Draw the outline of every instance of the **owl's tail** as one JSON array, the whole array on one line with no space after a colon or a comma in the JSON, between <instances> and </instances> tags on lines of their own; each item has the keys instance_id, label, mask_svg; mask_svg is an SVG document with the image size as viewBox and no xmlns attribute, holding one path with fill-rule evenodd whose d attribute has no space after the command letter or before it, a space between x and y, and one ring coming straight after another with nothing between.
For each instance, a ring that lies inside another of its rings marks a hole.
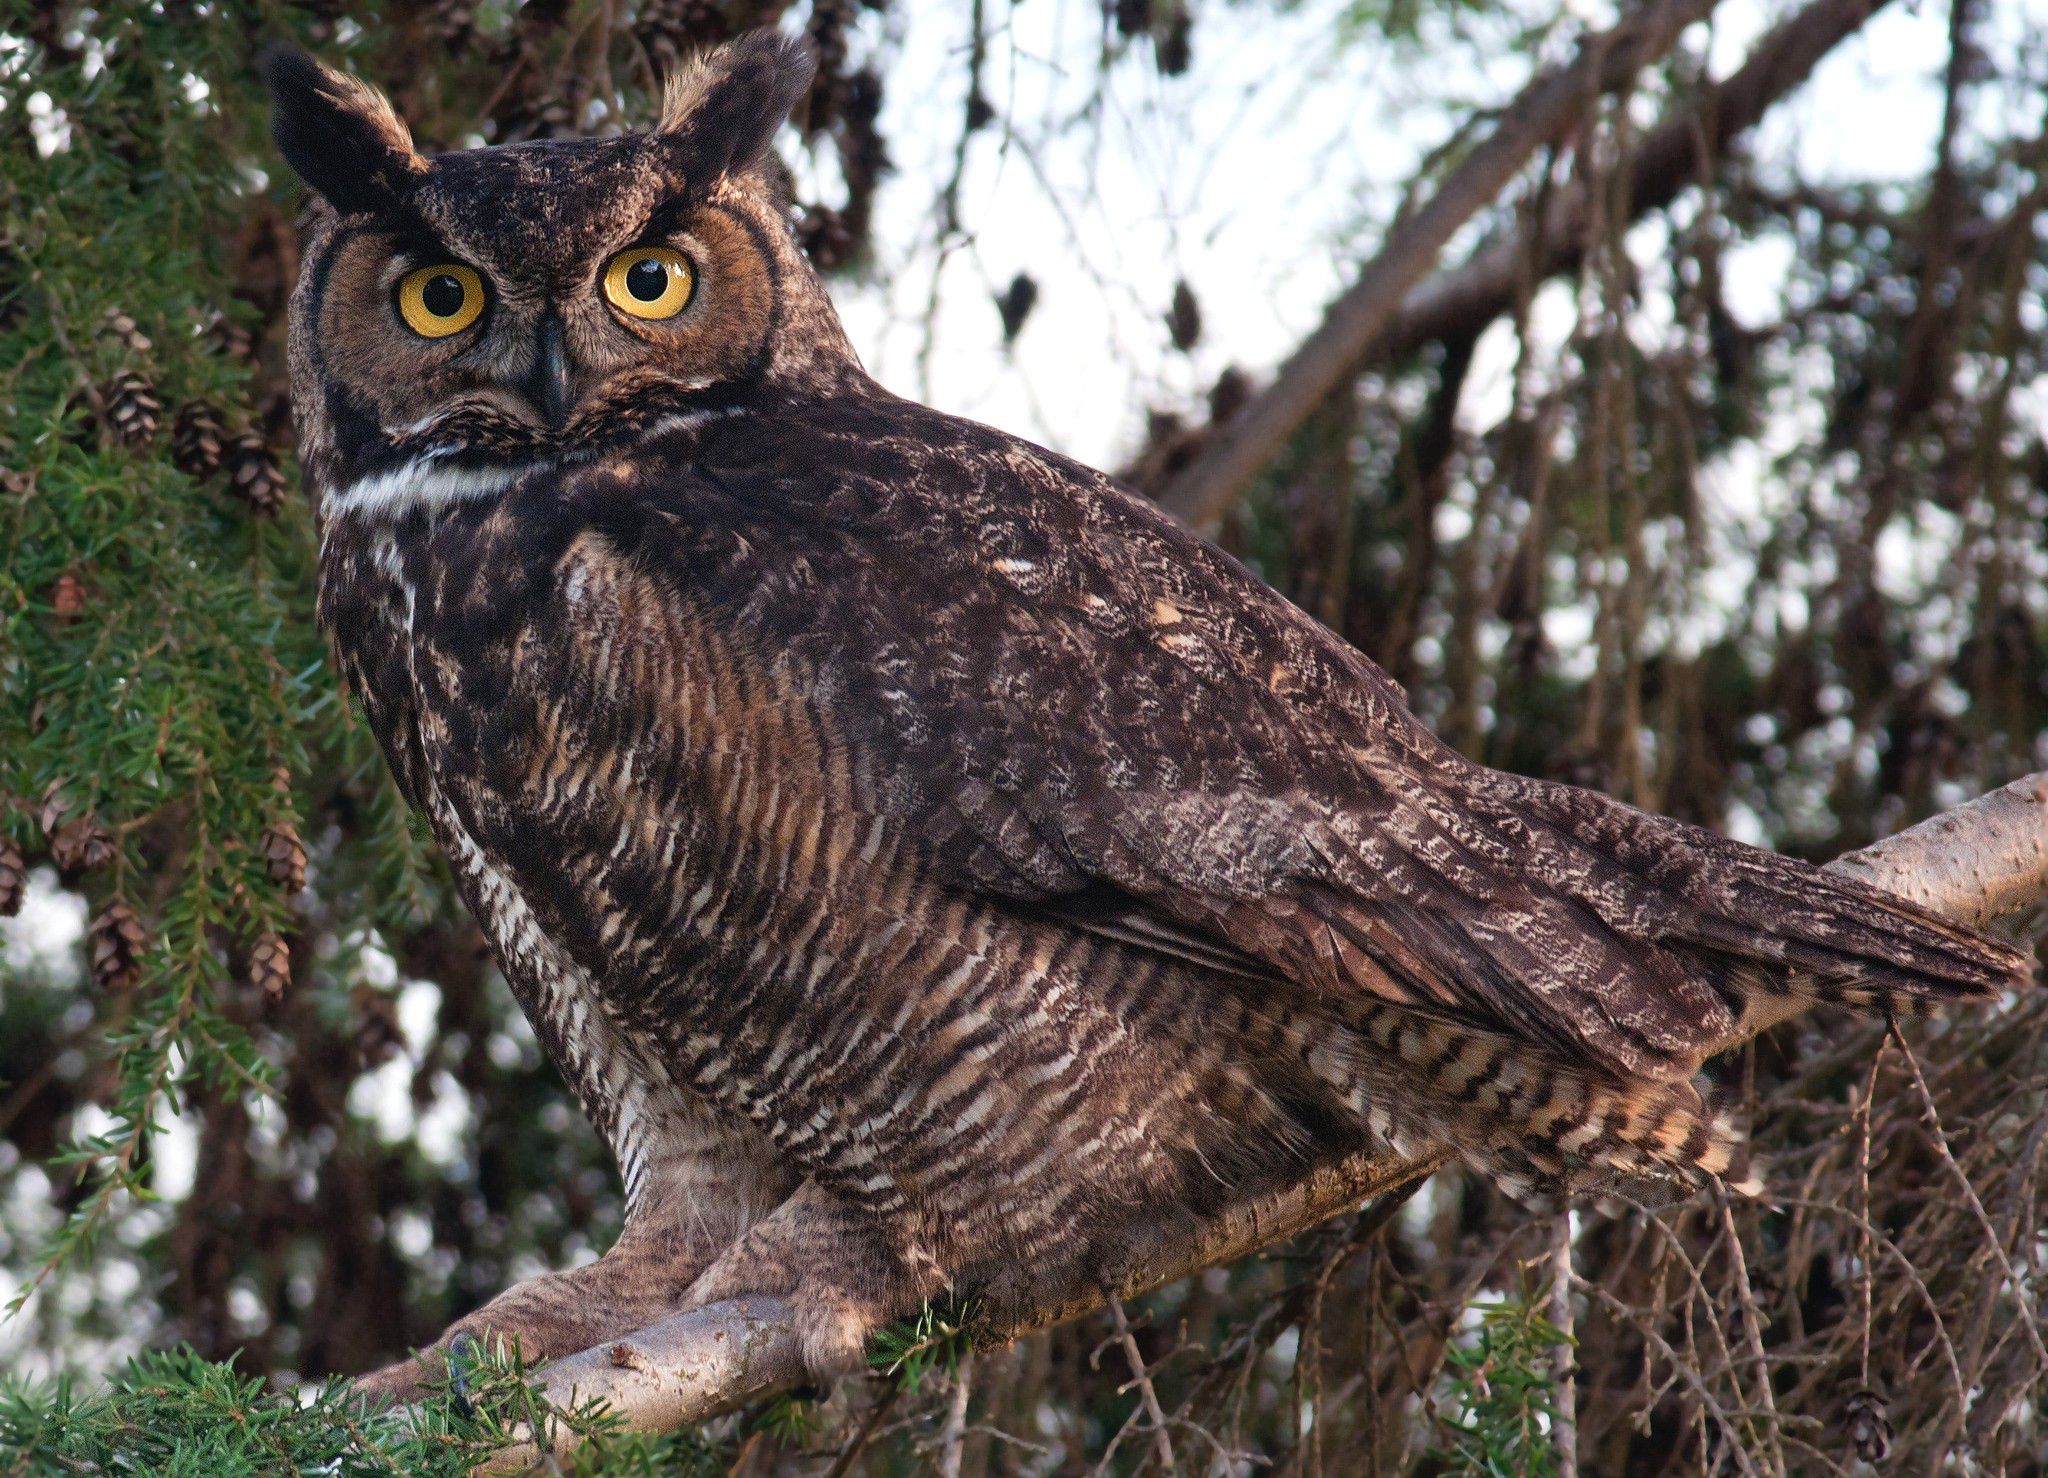
<instances>
[{"instance_id":1,"label":"owl's tail","mask_svg":"<svg viewBox=\"0 0 2048 1478\"><path fill-rule=\"evenodd\" d=\"M1582 1184L1589 1170L1751 1180L1736 1127L1709 1106L1693 1081L1706 1059L1819 1002L1907 1015L1952 1002L1989 999L2032 981L2030 954L1849 878L1625 806L1603 795L1457 763L1390 774L1391 820L1365 832L1350 853L1319 834L1321 876L1280 905L1268 899L1258 922L1283 924L1276 954L1303 980L1340 986L1323 999L1355 1002L1345 1013L1363 1058L1352 1102L1399 1147L1403 1094L1428 1098L1408 1114L1418 1135L1445 1124L1497 1172L1528 1164L1544 1178Z\"/></svg>"},{"instance_id":2,"label":"owl's tail","mask_svg":"<svg viewBox=\"0 0 2048 1478\"><path fill-rule=\"evenodd\" d=\"M1347 1087L1365 1118L1389 1141L1405 1151L1424 1127L1435 1133L1446 1123L1460 1126L1459 1146L1490 1175L1534 1189L1570 1188L1617 1174L1667 1177L1696 1185L1714 1176L1742 1194L1757 1194L1761 1185L1752 1170L1745 1138L1727 1114L1712 1108L1694 1083L1617 1078L1529 1042L1430 1011L1365 1003L1346 1012L1350 1025L1372 1049L1350 1065ZM1328 1077L1339 1064L1328 1059L1321 1065Z\"/></svg>"},{"instance_id":3,"label":"owl's tail","mask_svg":"<svg viewBox=\"0 0 2048 1478\"><path fill-rule=\"evenodd\" d=\"M1359 816L1310 833L1313 861L1293 888L1222 913L1233 942L1305 983L1415 1008L1441 1007L1457 1019L1500 1031L1601 1082L1686 1084L1712 1056L1819 1002L1908 1015L1945 1003L1991 999L2032 981L2030 954L1852 879L1631 808L1599 794L1494 771L1438 755L1429 766L1383 765L1360 796Z\"/></svg>"},{"instance_id":4,"label":"owl's tail","mask_svg":"<svg viewBox=\"0 0 2048 1478\"><path fill-rule=\"evenodd\" d=\"M1735 1012L1738 1023L1728 1046L1812 1004L1837 1003L1875 1012L1912 1016L1947 1003L1989 999L2033 981L2032 954L1842 874L1633 809L1590 791L1484 770L1482 788L1562 844L1532 848L1531 864L1557 892L1572 894L1626 931L1632 927L1685 961L1687 972L1713 989Z\"/></svg>"}]
</instances>

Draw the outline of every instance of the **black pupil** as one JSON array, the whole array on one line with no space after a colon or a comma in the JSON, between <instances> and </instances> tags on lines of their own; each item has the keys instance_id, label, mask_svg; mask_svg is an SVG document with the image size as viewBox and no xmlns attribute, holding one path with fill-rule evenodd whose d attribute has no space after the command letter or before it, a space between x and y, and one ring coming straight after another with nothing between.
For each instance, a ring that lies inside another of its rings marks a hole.
<instances>
[{"instance_id":1,"label":"black pupil","mask_svg":"<svg viewBox=\"0 0 2048 1478\"><path fill-rule=\"evenodd\" d=\"M439 318L449 318L459 314L464 305L466 295L462 284L453 274L441 273L429 279L421 290L421 302L428 313Z\"/></svg>"},{"instance_id":2,"label":"black pupil","mask_svg":"<svg viewBox=\"0 0 2048 1478\"><path fill-rule=\"evenodd\" d=\"M625 284L629 293L637 300L651 303L659 300L667 290L670 276L663 263L652 257L643 257L632 264L625 275Z\"/></svg>"}]
</instances>

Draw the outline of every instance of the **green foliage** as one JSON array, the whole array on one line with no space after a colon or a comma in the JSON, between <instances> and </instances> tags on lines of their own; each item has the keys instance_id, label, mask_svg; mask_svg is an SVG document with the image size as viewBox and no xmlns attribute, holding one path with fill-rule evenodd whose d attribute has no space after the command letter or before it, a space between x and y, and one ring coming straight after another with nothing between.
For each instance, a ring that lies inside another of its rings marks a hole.
<instances>
[{"instance_id":1,"label":"green foliage","mask_svg":"<svg viewBox=\"0 0 2048 1478\"><path fill-rule=\"evenodd\" d=\"M111 837L111 851L87 889L96 911L117 899L136 911L147 939L131 1009L113 1033L116 1087L106 1105L112 1121L61 1158L89 1186L53 1255L59 1259L88 1249L121 1194L146 1198L147 1138L163 1112L189 1088L260 1089L270 1074L245 1032L225 1018L230 946L285 925L285 905L254 844L269 826L297 824L292 799L275 778L307 767L306 722L325 696L310 609L310 531L303 520L258 520L215 479L197 480L174 466L169 423L176 408L197 403L248 410L250 363L219 348L236 337L220 224L242 212L250 186L223 145L253 121L221 116L202 80L226 72L246 44L235 27L119 6L89 64L37 69L31 81L48 108L30 108L27 78L8 76L0 134L0 395L10 410L0 457L9 474L0 498L0 794L18 798L0 828L32 853L65 822L91 820ZM157 406L123 428L122 387L139 387Z\"/></svg>"},{"instance_id":2,"label":"green foliage","mask_svg":"<svg viewBox=\"0 0 2048 1478\"><path fill-rule=\"evenodd\" d=\"M331 1386L303 1402L265 1393L265 1381L180 1349L136 1357L99 1393L82 1399L68 1378L43 1387L0 1383L0 1474L7 1478L68 1478L81 1472L136 1471L168 1478L234 1478L244 1475L318 1472L330 1478L464 1478L478 1462L536 1431L573 1434L580 1443L556 1465L564 1474L633 1478L722 1473L729 1455L693 1433L658 1437L620 1432L616 1418L591 1406L568 1412L545 1403L515 1355L479 1355L462 1366L467 1410L442 1389L411 1408L370 1402L343 1385Z\"/></svg>"},{"instance_id":3,"label":"green foliage","mask_svg":"<svg viewBox=\"0 0 2048 1478\"><path fill-rule=\"evenodd\" d=\"M960 1363L974 1349L974 1330L980 1312L972 1301L956 1301L948 1297L935 1304L927 1301L914 1318L896 1321L870 1336L868 1358L871 1369L896 1380L905 1391L916 1394L925 1378L935 1370L952 1379Z\"/></svg>"},{"instance_id":4,"label":"green foliage","mask_svg":"<svg viewBox=\"0 0 2048 1478\"><path fill-rule=\"evenodd\" d=\"M136 1357L102 1393L81 1399L68 1379L49 1387L0 1386L0 1467L10 1478L50 1478L86 1471L137 1471L168 1475L230 1475L321 1470L346 1478L383 1474L458 1475L511 1439L490 1411L466 1419L445 1399L423 1405L416 1415L376 1408L343 1389L323 1393L306 1405L264 1394L264 1380L239 1375L227 1364L211 1364L182 1349Z\"/></svg>"},{"instance_id":5,"label":"green foliage","mask_svg":"<svg viewBox=\"0 0 2048 1478\"><path fill-rule=\"evenodd\" d=\"M819 1422L816 1402L807 1395L796 1393L785 1393L769 1401L748 1423L749 1429L766 1435L780 1445L788 1447L802 1447L808 1444L819 1431Z\"/></svg>"},{"instance_id":6,"label":"green foliage","mask_svg":"<svg viewBox=\"0 0 2048 1478\"><path fill-rule=\"evenodd\" d=\"M1556 1414L1551 1361L1555 1347L1572 1340L1542 1317L1542 1297L1525 1293L1524 1297L1467 1306L1478 1318L1477 1331L1447 1347L1438 1422L1449 1446L1439 1454L1450 1473L1480 1475L1484 1478L1547 1478L1556 1472L1556 1455L1550 1444L1549 1426ZM1440 1413L1443 1398L1456 1406L1450 1415Z\"/></svg>"},{"instance_id":7,"label":"green foliage","mask_svg":"<svg viewBox=\"0 0 2048 1478\"><path fill-rule=\"evenodd\" d=\"M37 1289L92 1275L88 1256L116 1226L177 1239L188 1257L245 1259L255 1246L246 1229L314 1191L371 1206L429 1205L437 1243L457 1239L476 1252L561 1259L562 1212L484 1225L417 1145L377 1146L348 1095L352 1082L402 1049L389 964L432 949L462 963L468 997L438 979L451 1036L419 1064L413 1102L423 1111L447 1077L520 1100L467 1160L470 1181L491 1173L495 1211L536 1185L576 1185L596 1150L579 1118L542 1133L533 1123L562 1093L501 997L482 999L480 961L450 934L467 927L425 834L398 798L372 737L339 693L313 613L315 530L295 494L281 315L295 265L291 211L299 188L272 152L254 48L269 36L309 44L334 60L393 40L374 12L341 26L300 10L115 4L91 10L0 5L0 543L0 837L85 900L84 989L66 1004L29 978L0 978L0 1132L0 1186L24 1149L65 1212L54 1240L30 1249L21 1225L0 1226L13 1310ZM386 1331L363 1351L330 1355L354 1368L392 1347L388 1309L404 1302L425 1326L477 1296L447 1275L408 1290L405 1270L368 1266L361 1243L322 1273L311 1296L350 1310L364 1271L379 1272ZM206 1164L235 1171L211 1204L138 1217L157 1192L156 1136L174 1113L215 1136ZM281 1313L326 1229L301 1206L302 1238L264 1240L266 1302ZM224 1356L240 1341L225 1308L236 1267L216 1261L205 1355ZM268 935L295 957L291 998L250 974L251 947ZM267 853L280 834L310 853L312 884L303 894ZM603 1220L609 1201L585 1186L576 1226ZM498 1143L524 1137L543 1143L501 1155ZM275 1370L279 1352L265 1343L255 1364Z\"/></svg>"}]
</instances>

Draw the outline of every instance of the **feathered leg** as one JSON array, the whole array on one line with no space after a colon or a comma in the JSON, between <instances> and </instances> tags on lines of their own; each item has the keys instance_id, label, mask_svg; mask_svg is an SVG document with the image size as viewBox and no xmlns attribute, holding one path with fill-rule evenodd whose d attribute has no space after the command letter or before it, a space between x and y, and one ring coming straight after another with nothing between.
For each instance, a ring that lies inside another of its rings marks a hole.
<instances>
[{"instance_id":1,"label":"feathered leg","mask_svg":"<svg viewBox=\"0 0 2048 1478\"><path fill-rule=\"evenodd\" d=\"M746 1295L785 1296L792 1303L805 1362L813 1376L824 1382L861 1367L867 1334L937 1292L944 1282L935 1264L918 1277L866 1216L808 1180L787 1201L753 1227L695 1280L685 1300L686 1309Z\"/></svg>"},{"instance_id":2,"label":"feathered leg","mask_svg":"<svg viewBox=\"0 0 2048 1478\"><path fill-rule=\"evenodd\" d=\"M421 1395L425 1382L441 1373L450 1346L464 1335L491 1349L516 1345L524 1360L554 1359L632 1332L677 1311L692 1281L718 1253L689 1231L651 1217L632 1221L612 1248L595 1262L574 1269L552 1272L520 1282L452 1325L419 1355L357 1378L362 1391L409 1401Z\"/></svg>"}]
</instances>

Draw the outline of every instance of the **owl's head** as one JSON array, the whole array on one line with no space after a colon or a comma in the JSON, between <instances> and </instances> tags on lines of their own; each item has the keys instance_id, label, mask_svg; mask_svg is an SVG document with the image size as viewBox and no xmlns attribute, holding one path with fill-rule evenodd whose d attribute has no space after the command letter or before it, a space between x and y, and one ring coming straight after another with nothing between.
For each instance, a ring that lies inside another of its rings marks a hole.
<instances>
[{"instance_id":1,"label":"owl's head","mask_svg":"<svg viewBox=\"0 0 2048 1478\"><path fill-rule=\"evenodd\" d=\"M670 81L660 125L652 133L576 141L538 141L423 156L390 103L370 86L288 50L266 57L278 149L317 195L305 220L303 261L291 313L293 400L309 482L322 498L433 469L444 480L488 481L540 460L584 455L673 419L786 396L828 394L860 375L833 309L794 240L768 146L813 75L809 55L772 32L757 32L716 51Z\"/></svg>"}]
</instances>

